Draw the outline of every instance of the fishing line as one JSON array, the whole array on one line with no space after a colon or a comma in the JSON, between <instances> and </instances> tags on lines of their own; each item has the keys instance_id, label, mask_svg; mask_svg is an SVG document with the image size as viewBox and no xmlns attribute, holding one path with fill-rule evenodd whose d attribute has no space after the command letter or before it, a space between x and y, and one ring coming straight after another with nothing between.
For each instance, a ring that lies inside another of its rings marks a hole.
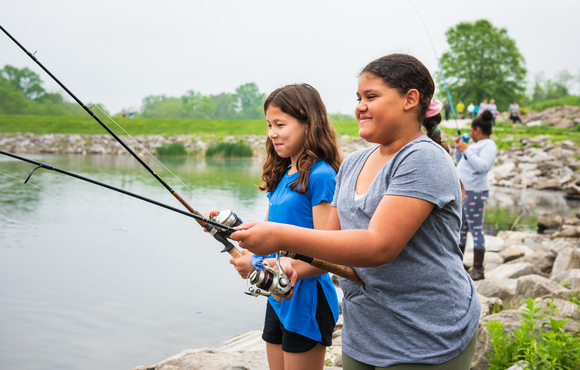
<instances>
[{"instance_id":1,"label":"fishing line","mask_svg":"<svg viewBox=\"0 0 580 370\"><path fill-rule=\"evenodd\" d=\"M425 30L429 39L437 60L440 71L441 76L443 81L450 104L453 115L456 125L458 136L461 136L461 134L458 123L453 103L450 94L446 81L439 57L433 41L428 30L428 29L421 16L411 1L412 0L408 0L409 3L415 11Z\"/></svg>"},{"instance_id":2,"label":"fishing line","mask_svg":"<svg viewBox=\"0 0 580 370\"><path fill-rule=\"evenodd\" d=\"M128 136L136 143L156 161L176 179L184 186L194 195L199 199L202 198L198 195L190 188L179 178L170 170L159 160L151 153L140 143L131 135L119 124L110 116L98 105L93 105L96 107L107 117L114 123Z\"/></svg>"},{"instance_id":3,"label":"fishing line","mask_svg":"<svg viewBox=\"0 0 580 370\"><path fill-rule=\"evenodd\" d=\"M166 248L151 241L151 240L131 231L124 227L114 223L107 219L95 213L91 212L76 204L48 191L43 188L28 181L25 185L29 185L70 205L87 214L97 218L107 223L112 226L116 229L122 230L152 246L154 246L172 254L177 257L182 261L188 261L189 259L184 256L180 255L172 250ZM0 175L1 174L5 176L19 181L24 182L25 180L0 171ZM187 266L191 267L190 265Z\"/></svg>"}]
</instances>

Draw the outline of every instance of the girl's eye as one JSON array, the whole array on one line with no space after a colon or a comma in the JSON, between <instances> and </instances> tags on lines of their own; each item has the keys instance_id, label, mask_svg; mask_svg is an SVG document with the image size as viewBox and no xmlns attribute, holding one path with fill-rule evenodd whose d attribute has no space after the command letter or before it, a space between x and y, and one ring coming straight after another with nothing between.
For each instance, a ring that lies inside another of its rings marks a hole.
<instances>
[{"instance_id":1,"label":"girl's eye","mask_svg":"<svg viewBox=\"0 0 580 370\"><path fill-rule=\"evenodd\" d=\"M362 99L363 98L357 97L356 100L358 102L360 102Z\"/></svg>"}]
</instances>

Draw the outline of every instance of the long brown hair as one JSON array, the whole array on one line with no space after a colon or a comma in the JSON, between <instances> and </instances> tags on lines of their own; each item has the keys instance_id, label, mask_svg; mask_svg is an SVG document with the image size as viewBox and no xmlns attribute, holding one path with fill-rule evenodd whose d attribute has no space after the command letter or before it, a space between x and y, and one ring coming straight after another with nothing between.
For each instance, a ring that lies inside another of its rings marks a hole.
<instances>
[{"instance_id":1,"label":"long brown hair","mask_svg":"<svg viewBox=\"0 0 580 370\"><path fill-rule=\"evenodd\" d=\"M290 189L299 193L306 193L308 189L308 183L311 166L318 160L325 160L337 173L342 161L342 156L337 143L335 131L329 120L326 109L318 91L308 84L295 84L282 87L272 92L264 102L264 112L271 106L277 107L283 112L295 118L307 126L306 134L303 145L304 149L297 161L297 170L299 177L290 184ZM266 153L262 164L263 170L259 188L263 191L274 191L283 177L291 163L291 158L281 158L276 152L273 143L269 138L266 143Z\"/></svg>"},{"instance_id":2,"label":"long brown hair","mask_svg":"<svg viewBox=\"0 0 580 370\"><path fill-rule=\"evenodd\" d=\"M424 117L433 97L435 86L434 82L428 69L419 60L412 56L405 54L391 54L372 61L366 66L360 74L368 73L373 75L382 79L385 84L392 88L397 89L399 93L405 95L410 89L415 89L419 92L420 98L420 109L418 118L422 125L426 129L428 137L436 142L449 152L449 147L441 138L440 131L437 126L441 122L442 118L440 113L432 117Z\"/></svg>"}]
</instances>

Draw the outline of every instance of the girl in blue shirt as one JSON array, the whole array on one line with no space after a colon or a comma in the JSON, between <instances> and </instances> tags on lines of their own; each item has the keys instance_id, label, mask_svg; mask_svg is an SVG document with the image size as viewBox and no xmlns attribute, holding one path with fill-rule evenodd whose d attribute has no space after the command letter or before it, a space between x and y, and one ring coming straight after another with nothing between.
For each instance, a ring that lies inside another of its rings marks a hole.
<instances>
[{"instance_id":1,"label":"girl in blue shirt","mask_svg":"<svg viewBox=\"0 0 580 370\"><path fill-rule=\"evenodd\" d=\"M313 229L325 229L336 185L336 175L341 162L341 154L337 144L335 131L329 121L326 109L317 90L306 84L284 86L272 92L264 104L268 127L268 136L261 180L260 190L268 192L269 204L266 220ZM272 297L268 298L264 330L262 337L267 343L267 352L270 369L323 369L326 346L332 345L332 333L339 314L338 301L334 286L328 274L321 275L297 281L291 299L278 301ZM253 265L268 257L271 265L275 265L274 255L256 256L244 250L241 257L230 260L242 278L246 278ZM216 214L215 209L206 215Z\"/></svg>"}]
</instances>

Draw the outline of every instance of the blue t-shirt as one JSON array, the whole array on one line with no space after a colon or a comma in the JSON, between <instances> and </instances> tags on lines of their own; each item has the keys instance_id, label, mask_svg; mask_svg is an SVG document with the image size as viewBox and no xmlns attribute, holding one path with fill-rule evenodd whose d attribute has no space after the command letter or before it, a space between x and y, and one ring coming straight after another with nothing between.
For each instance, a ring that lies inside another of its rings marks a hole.
<instances>
[{"instance_id":1,"label":"blue t-shirt","mask_svg":"<svg viewBox=\"0 0 580 370\"><path fill-rule=\"evenodd\" d=\"M462 203L460 185L451 157L435 142L424 135L402 147L377 174L366 193L359 198L354 198L357 179L367 159L377 147L357 151L346 157L337 177L337 187L333 205L337 207L342 230L367 229L373 215L382 199L387 195L405 196L425 200L436 205L432 211L396 258L389 263L369 268L354 268L365 284L360 285L342 278L338 279L344 292L343 307L344 326L342 333L342 349L349 356L364 363L379 367L389 367L393 365L415 363L436 365L450 360L459 355L467 346L479 325L480 303L475 286L462 265L462 254L458 245Z\"/></svg>"},{"instance_id":2,"label":"blue t-shirt","mask_svg":"<svg viewBox=\"0 0 580 370\"><path fill-rule=\"evenodd\" d=\"M286 173L275 190L268 193L269 202L268 221L293 225L308 228L314 228L312 208L323 201L331 202L333 198L336 184L336 172L330 165L323 161L317 161L310 170L307 192L302 194L292 191L289 186L295 180L299 178L298 171L290 176ZM298 281L295 286L292 298L288 300L282 299L279 304L272 296L269 301L286 330L299 334L317 341L323 340L316 319L317 297L317 285L320 284L333 315L335 323L338 319L339 313L339 307L335 287L327 273L319 276Z\"/></svg>"}]
</instances>

